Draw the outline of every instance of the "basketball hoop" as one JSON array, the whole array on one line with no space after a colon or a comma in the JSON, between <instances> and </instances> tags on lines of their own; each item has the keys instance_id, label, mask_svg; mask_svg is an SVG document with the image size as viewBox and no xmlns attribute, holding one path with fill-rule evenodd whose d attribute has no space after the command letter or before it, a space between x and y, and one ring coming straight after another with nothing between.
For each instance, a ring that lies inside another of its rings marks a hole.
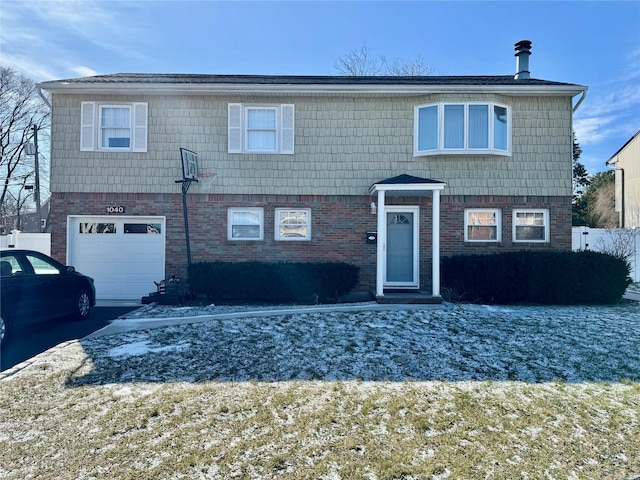
<instances>
[{"instance_id":1,"label":"basketball hoop","mask_svg":"<svg viewBox=\"0 0 640 480\"><path fill-rule=\"evenodd\" d=\"M181 159L181 163L183 176L183 181L196 181L199 175L198 160L198 155L197 153L184 148L180 148Z\"/></svg>"},{"instance_id":2,"label":"basketball hoop","mask_svg":"<svg viewBox=\"0 0 640 480\"><path fill-rule=\"evenodd\" d=\"M218 175L215 173L201 172L198 176L198 184L206 186L211 185Z\"/></svg>"}]
</instances>

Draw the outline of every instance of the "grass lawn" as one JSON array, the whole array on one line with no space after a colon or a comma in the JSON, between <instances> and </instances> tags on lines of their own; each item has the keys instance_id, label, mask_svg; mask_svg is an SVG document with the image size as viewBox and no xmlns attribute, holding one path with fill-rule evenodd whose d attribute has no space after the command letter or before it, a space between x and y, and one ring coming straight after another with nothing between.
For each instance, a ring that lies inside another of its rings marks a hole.
<instances>
[{"instance_id":1,"label":"grass lawn","mask_svg":"<svg viewBox=\"0 0 640 480\"><path fill-rule=\"evenodd\" d=\"M28 368L0 382L0 478L5 479L428 479L535 479L540 478L623 479L640 477L640 323L636 306L579 308L579 323L563 308L535 310L531 307L496 309L449 305L424 311L312 314L208 322L72 342L43 356Z\"/></svg>"}]
</instances>

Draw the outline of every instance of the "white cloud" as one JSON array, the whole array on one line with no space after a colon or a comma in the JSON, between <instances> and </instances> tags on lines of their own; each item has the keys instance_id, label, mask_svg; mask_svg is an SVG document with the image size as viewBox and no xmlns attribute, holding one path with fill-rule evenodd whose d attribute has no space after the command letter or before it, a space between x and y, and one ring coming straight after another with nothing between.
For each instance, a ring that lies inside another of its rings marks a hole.
<instances>
[{"instance_id":1,"label":"white cloud","mask_svg":"<svg viewBox=\"0 0 640 480\"><path fill-rule=\"evenodd\" d=\"M127 56L135 55L129 45L123 45L123 38L133 38L137 40L141 37L136 34L136 26L128 20L135 18L134 12L129 11L135 8L135 3L126 1L108 2L97 0L50 0L46 2L24 2L25 8L29 10L29 15L35 17L52 28L64 31L107 50L114 51ZM117 9L113 4L117 2Z\"/></svg>"},{"instance_id":2,"label":"white cloud","mask_svg":"<svg viewBox=\"0 0 640 480\"><path fill-rule=\"evenodd\" d=\"M16 72L20 73L36 81L50 80L58 76L47 66L41 64L41 62L26 56L16 56L2 52L2 65L13 68Z\"/></svg>"},{"instance_id":3,"label":"white cloud","mask_svg":"<svg viewBox=\"0 0 640 480\"><path fill-rule=\"evenodd\" d=\"M581 145L586 145L598 143L605 139L608 135L617 130L615 125L612 126L616 119L614 116L608 117L602 116L574 120L574 130L576 134L576 137Z\"/></svg>"},{"instance_id":4,"label":"white cloud","mask_svg":"<svg viewBox=\"0 0 640 480\"><path fill-rule=\"evenodd\" d=\"M620 79L620 80L625 81L638 81L640 78L640 47L627 55L627 68Z\"/></svg>"},{"instance_id":5,"label":"white cloud","mask_svg":"<svg viewBox=\"0 0 640 480\"><path fill-rule=\"evenodd\" d=\"M579 110L583 116L597 116L607 113L614 112L640 105L640 83L632 81L630 82L617 82L608 86L595 86L590 93L591 99L588 95L583 109Z\"/></svg>"},{"instance_id":6,"label":"white cloud","mask_svg":"<svg viewBox=\"0 0 640 480\"><path fill-rule=\"evenodd\" d=\"M86 77L95 76L99 74L94 70L89 67L83 66L75 66L77 67L72 67L71 70L77 74L82 77Z\"/></svg>"},{"instance_id":7,"label":"white cloud","mask_svg":"<svg viewBox=\"0 0 640 480\"><path fill-rule=\"evenodd\" d=\"M634 61L629 61L628 66L624 71L611 75L614 79L603 84L594 85L590 89L583 105L578 111L574 120L574 129L578 140L582 146L597 146L614 151L614 147L621 141L628 138L640 128L640 70ZM635 59L640 60L640 49L629 54L628 60Z\"/></svg>"},{"instance_id":8,"label":"white cloud","mask_svg":"<svg viewBox=\"0 0 640 480\"><path fill-rule=\"evenodd\" d=\"M119 57L140 59L140 48L133 48L132 43L139 47L147 36L136 25L142 2L86 0L51 0L11 1L3 1L2 10L2 27L0 31L0 48L2 52L2 64L16 69L38 81L69 77L79 73L78 68L82 68L81 75L94 70L89 67L77 67L88 60L83 55L118 58Z\"/></svg>"}]
</instances>

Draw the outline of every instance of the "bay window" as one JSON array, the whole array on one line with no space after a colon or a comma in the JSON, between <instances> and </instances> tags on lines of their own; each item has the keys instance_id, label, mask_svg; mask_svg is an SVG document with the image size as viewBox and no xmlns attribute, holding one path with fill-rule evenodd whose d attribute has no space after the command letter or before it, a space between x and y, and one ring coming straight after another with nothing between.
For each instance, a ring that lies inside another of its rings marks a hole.
<instances>
[{"instance_id":1,"label":"bay window","mask_svg":"<svg viewBox=\"0 0 640 480\"><path fill-rule=\"evenodd\" d=\"M510 155L511 144L510 107L491 103L477 103L440 103L415 107L414 126L414 156L441 154L487 154Z\"/></svg>"}]
</instances>

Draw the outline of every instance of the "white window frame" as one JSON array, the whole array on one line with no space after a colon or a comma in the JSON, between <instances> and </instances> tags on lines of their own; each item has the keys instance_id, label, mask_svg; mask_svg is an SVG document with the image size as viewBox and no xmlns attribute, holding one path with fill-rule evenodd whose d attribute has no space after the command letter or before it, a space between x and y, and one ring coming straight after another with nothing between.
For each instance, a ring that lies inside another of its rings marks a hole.
<instances>
[{"instance_id":1,"label":"white window frame","mask_svg":"<svg viewBox=\"0 0 640 480\"><path fill-rule=\"evenodd\" d=\"M502 227L501 210L492 208L471 208L465 209L464 216L464 241L472 243L498 243L502 241ZM470 222L470 214L475 213L475 212L488 213L495 213L495 225L480 225L487 228L494 227L496 230L496 239L485 239L469 238L469 227L476 226L478 225Z\"/></svg>"},{"instance_id":2,"label":"white window frame","mask_svg":"<svg viewBox=\"0 0 640 480\"><path fill-rule=\"evenodd\" d=\"M550 243L550 230L549 209L513 209L512 228L512 237L514 243ZM530 239L517 239L517 233L518 227L525 227L526 225L517 225L518 214L522 214L523 213L543 214L543 225L538 227L537 228L544 228L544 239L540 240Z\"/></svg>"},{"instance_id":3,"label":"white window frame","mask_svg":"<svg viewBox=\"0 0 640 480\"><path fill-rule=\"evenodd\" d=\"M275 220L274 237L276 241L311 241L311 209L307 208L275 208ZM298 237L299 236L293 237L281 236L280 229L282 222L281 215L284 213L306 213L306 235Z\"/></svg>"},{"instance_id":4,"label":"white window frame","mask_svg":"<svg viewBox=\"0 0 640 480\"><path fill-rule=\"evenodd\" d=\"M294 154L294 148L295 140L294 136L295 128L295 106L292 104L254 104L228 103L228 153L261 154ZM271 110L275 112L276 119L275 134L275 148L272 150L253 150L249 149L248 140L248 112L255 109Z\"/></svg>"},{"instance_id":5,"label":"white window frame","mask_svg":"<svg viewBox=\"0 0 640 480\"><path fill-rule=\"evenodd\" d=\"M476 102L441 102L414 106L414 157L433 155L488 155L486 154L505 156L511 156L512 140L512 110L510 106L494 102L487 102L480 101ZM464 144L463 148L444 148L445 134L444 127L445 107L454 105L464 105ZM488 148L469 148L469 105L486 105L488 109ZM420 110L429 107L437 107L437 144L436 148L420 150L419 134L420 130L419 119ZM507 113L506 149L500 149L494 147L495 140L494 136L495 132L493 114L495 107L506 109Z\"/></svg>"},{"instance_id":6,"label":"white window frame","mask_svg":"<svg viewBox=\"0 0 640 480\"><path fill-rule=\"evenodd\" d=\"M120 105L116 104L112 105L108 104L98 104L98 121L97 125L98 129L98 150L128 151L131 150L133 143L132 127L133 123L132 112L133 114L133 109L131 105ZM129 127L105 127L102 122L103 116L103 111L108 110L109 109L123 109L128 111L129 123ZM116 129L126 131L127 136L123 136L122 138L128 138L129 142L129 146L125 147L113 147L103 144L103 131L106 129Z\"/></svg>"},{"instance_id":7,"label":"white window frame","mask_svg":"<svg viewBox=\"0 0 640 480\"><path fill-rule=\"evenodd\" d=\"M227 239L230 241L262 241L264 238L264 209L259 207L232 207L227 210L228 213L227 218ZM251 213L257 213L259 216L259 237L233 237L233 228L236 223L234 223L234 213L244 213L246 212Z\"/></svg>"},{"instance_id":8,"label":"white window frame","mask_svg":"<svg viewBox=\"0 0 640 480\"><path fill-rule=\"evenodd\" d=\"M279 134L278 136L280 122L279 107L271 106L258 106L244 105L244 114L243 118L246 119L244 134L244 143L243 147L245 152L250 153L278 153L280 150L280 145ZM274 115L274 124L273 128L257 128L251 129L248 122L250 111L271 111ZM249 144L250 138L250 134L252 131L271 132L273 136L274 145L274 149L252 149Z\"/></svg>"},{"instance_id":9,"label":"white window frame","mask_svg":"<svg viewBox=\"0 0 640 480\"><path fill-rule=\"evenodd\" d=\"M144 102L85 102L81 102L80 149L82 151L134 152L147 152L148 118L148 103ZM102 145L102 117L101 113L104 108L125 108L129 110L129 147L111 147Z\"/></svg>"}]
</instances>

